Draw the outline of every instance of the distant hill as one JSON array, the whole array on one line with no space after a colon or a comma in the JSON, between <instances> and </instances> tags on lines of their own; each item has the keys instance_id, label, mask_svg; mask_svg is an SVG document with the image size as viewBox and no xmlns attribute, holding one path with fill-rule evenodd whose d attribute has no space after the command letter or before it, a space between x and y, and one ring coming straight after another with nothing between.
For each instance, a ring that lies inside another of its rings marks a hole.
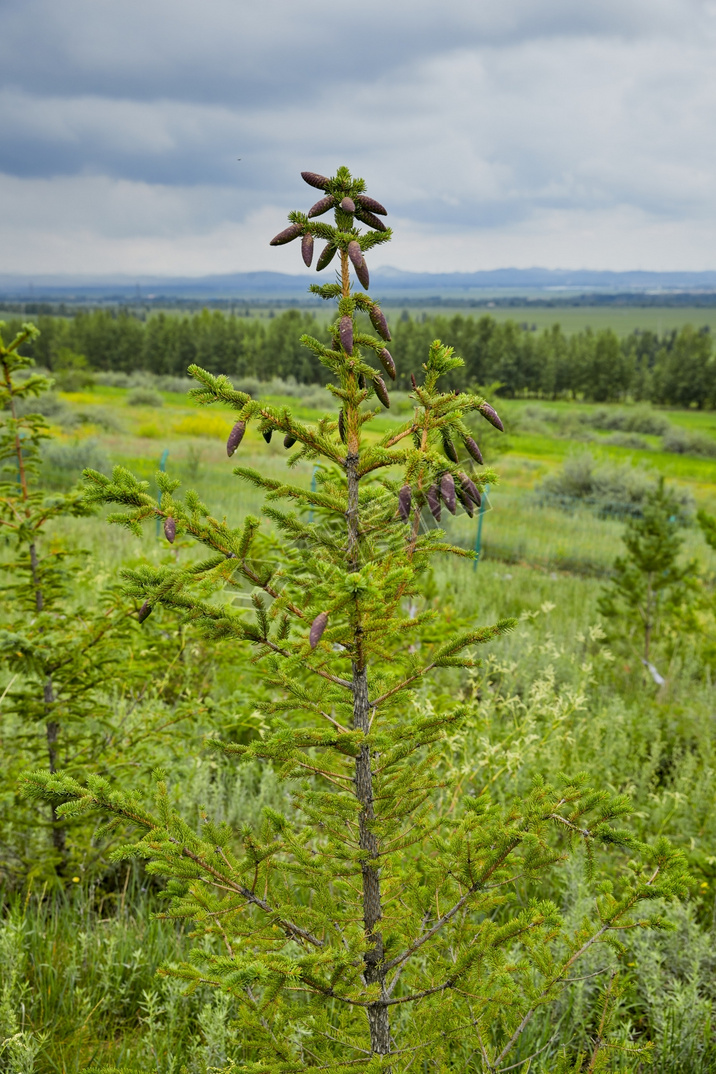
<instances>
[{"instance_id":1,"label":"distant hill","mask_svg":"<svg viewBox=\"0 0 716 1074\"><path fill-rule=\"evenodd\" d=\"M387 267L372 271L373 291L386 297L450 296L483 298L510 295L531 295L547 297L554 292L570 293L581 292L624 294L716 294L716 271L698 272L674 272L570 270L536 268L524 269L507 268L467 273L415 273ZM318 280L316 274L307 272L297 275L274 272L250 272L199 277L40 275L34 277L0 274L0 298L16 301L120 301L170 299L280 299L305 297L309 283Z\"/></svg>"}]
</instances>

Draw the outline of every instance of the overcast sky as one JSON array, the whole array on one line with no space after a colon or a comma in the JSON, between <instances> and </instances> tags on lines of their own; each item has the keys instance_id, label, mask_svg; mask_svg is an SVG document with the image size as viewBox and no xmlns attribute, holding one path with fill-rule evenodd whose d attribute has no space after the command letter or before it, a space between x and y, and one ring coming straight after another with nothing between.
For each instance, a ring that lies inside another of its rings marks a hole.
<instances>
[{"instance_id":1,"label":"overcast sky","mask_svg":"<svg viewBox=\"0 0 716 1074\"><path fill-rule=\"evenodd\" d=\"M0 273L199 274L266 269L296 273L301 270L298 247L270 248L267 241L284 226L289 208L307 209L318 195L299 178L304 168L330 174L342 163L366 179L369 192L387 205L396 239L374 255L369 264L438 271L534 266L617 269L716 269L716 2L710 0L368 0L342 6L306 0L3 0L0 4Z\"/></svg>"}]
</instances>

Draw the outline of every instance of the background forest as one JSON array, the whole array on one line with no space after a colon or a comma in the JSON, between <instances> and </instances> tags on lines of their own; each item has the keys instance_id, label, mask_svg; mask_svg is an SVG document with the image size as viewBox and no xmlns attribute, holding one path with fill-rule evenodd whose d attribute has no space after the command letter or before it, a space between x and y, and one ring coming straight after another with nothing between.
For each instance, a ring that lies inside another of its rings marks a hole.
<instances>
[{"instance_id":1,"label":"background forest","mask_svg":"<svg viewBox=\"0 0 716 1074\"><path fill-rule=\"evenodd\" d=\"M621 340L611 328L565 333L558 323L539 332L510 320L502 324L492 316L403 314L390 318L400 389L408 388L410 370L420 368L432 339L450 339L466 364L453 378L456 389L471 385L500 385L500 395L551 399L576 397L599 402L633 399L674 406L716 407L716 364L713 359L713 340L708 328L685 327L660 332L634 329ZM126 311L96 310L68 317L42 316L37 320L42 334L29 348L38 363L67 378L73 368L76 385L81 386L80 368L126 374L141 370L157 374L182 376L193 361L210 371L235 377L292 378L302 384L325 383L327 373L316 357L298 342L304 330L327 340L327 323L308 312L290 310L266 319L207 310L188 316L155 313L141 318ZM9 319L10 334L20 327L19 317Z\"/></svg>"},{"instance_id":2,"label":"background forest","mask_svg":"<svg viewBox=\"0 0 716 1074\"><path fill-rule=\"evenodd\" d=\"M119 587L119 571L195 562L195 550L158 527L142 536L111 526L75 492L82 469L128 465L158 496L157 469L199 491L212 516L260 514L260 495L235 481L223 445L233 423L226 407L199 413L186 396L185 368L194 361L312 422L323 410L324 369L297 340L303 330L329 341L321 320L294 310L264 321L207 311L187 318L156 314L146 320L97 310L67 318L39 318L40 333L18 349L52 377L16 401L20 414L35 414L36 458L26 446L33 532L13 530L13 511L4 511L0 627L0 872L4 913L0 927L0 1068L14 1074L79 1071L97 1066L196 1074L225 1068L242 1048L228 999L200 987L185 999L176 978L155 974L163 962L184 958L192 942L183 923L161 921L163 882L138 863L112 860L127 831L107 831L93 815L60 822L52 808L19 795L19 778L28 768L53 767L81 776L90 770L145 794L158 767L167 774L170 799L191 823L204 816L242 830L259 825L264 808L287 809L287 790L269 765L242 765L208 747L216 737L246 745L263 733L266 688L257 669L228 641L207 641L160 607L141 623L140 602ZM654 1042L650 1057L609 1052L606 1069L683 1074L716 1069L713 1029L716 891L713 677L715 669L716 458L716 366L710 333L689 327L666 333L562 332L559 326L537 333L492 318L394 317L392 350L398 369L392 415L410 413L410 372L419 370L433 338L449 340L466 363L447 384L457 391L492 385L507 435L479 429L485 462L499 474L475 517L442 515L441 526L456 545L479 549L478 561L447 561L427 574L413 615L435 607L457 628L515 616L518 629L488 646L476 670L441 671L417 701L424 714L441 713L460 699L470 716L440 747L440 771L449 786L476 776L498 802L529 793L536 779L586 773L591 785L633 799L629 828L640 839L668 838L685 854L691 879L687 897L661 907L668 930L628 934L611 962L595 954L556 1011L535 1020L516 1069L552 1071L561 1046L588 1057L600 1030L597 996L617 966L622 987L613 1007L612 1036L621 1043ZM590 899L582 862L571 862L552 876L547 893L576 926ZM269 478L283 476L286 449L249 428L241 461ZM3 503L17 502L25 478L6 444ZM38 549L32 578L17 553L18 539ZM263 524L262 552L270 562L279 538ZM317 474L299 461L293 480L309 489ZM52 680L54 717L47 723L47 682ZM13 321L2 330L6 344L21 326ZM427 623L421 642L434 643Z\"/></svg>"}]
</instances>

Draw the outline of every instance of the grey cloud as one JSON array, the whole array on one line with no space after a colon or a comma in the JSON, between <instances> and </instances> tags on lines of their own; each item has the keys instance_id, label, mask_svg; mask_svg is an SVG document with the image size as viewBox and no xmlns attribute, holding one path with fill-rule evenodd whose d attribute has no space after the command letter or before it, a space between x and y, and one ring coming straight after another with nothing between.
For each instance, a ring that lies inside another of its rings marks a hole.
<instances>
[{"instance_id":1,"label":"grey cloud","mask_svg":"<svg viewBox=\"0 0 716 1074\"><path fill-rule=\"evenodd\" d=\"M87 243L135 243L131 250L167 251L172 240L206 260L209 241L221 243L224 231L243 243L241 267L251 268L248 243L265 243L263 227L279 229L288 208L307 208L315 196L297 177L304 167L328 173L347 162L389 206L423 250L440 231L462 258L461 233L507 235L541 226L546 234L578 217L584 235L587 218L628 222L635 232L655 221L712 221L716 149L711 133L716 119L716 5L698 0L609 0L579 5L572 0L416 1L410 6L367 0L358 8L331 9L316 0L268 0L251 5L230 0L99 3L95 0L7 0L0 10L0 114L3 124L0 166L18 220L33 228L32 198L45 198L39 213L50 233L55 207L58 244L71 244L68 226L87 232Z\"/></svg>"},{"instance_id":2,"label":"grey cloud","mask_svg":"<svg viewBox=\"0 0 716 1074\"><path fill-rule=\"evenodd\" d=\"M119 5L87 0L9 0L0 11L0 62L8 82L31 93L93 95L141 100L169 97L181 101L250 106L258 99L265 103L290 98L308 101L351 68L368 80L386 69L458 47L509 47L524 41L554 37L601 36L641 39L661 32L681 36L703 5L697 0L603 0L599 3L578 4L571 0L503 0L499 3L476 3L472 0L416 0L409 6L366 0L359 7L329 8L318 0L265 0L260 4L236 4L234 0L208 0L199 8L193 0L125 0Z\"/></svg>"}]
</instances>

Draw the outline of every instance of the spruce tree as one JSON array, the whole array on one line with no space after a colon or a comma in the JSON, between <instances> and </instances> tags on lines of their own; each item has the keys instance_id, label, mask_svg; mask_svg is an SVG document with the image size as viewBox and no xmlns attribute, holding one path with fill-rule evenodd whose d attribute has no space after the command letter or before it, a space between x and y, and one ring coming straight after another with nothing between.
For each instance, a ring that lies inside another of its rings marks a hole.
<instances>
[{"instance_id":1,"label":"spruce tree","mask_svg":"<svg viewBox=\"0 0 716 1074\"><path fill-rule=\"evenodd\" d=\"M3 580L0 590L4 612L0 626L0 664L7 668L11 677L4 693L3 712L19 714L24 725L25 765L29 756L38 764L40 753L45 752L49 773L57 771L69 721L81 715L98 684L106 680L109 655L104 640L115 626L116 608L107 608L105 616L69 620L66 595L81 568L76 557L45 539L47 529L57 518L87 515L91 509L78 487L66 493L48 492L39 481L42 442L51 436L45 417L27 410L31 400L49 389L53 383L43 375L29 371L34 361L21 353L22 346L40 334L34 325L28 324L6 345L0 335L0 527L11 554L1 564ZM53 805L51 809L51 838L56 866L62 867L66 856L66 833ZM92 651L91 672L82 658ZM8 745L5 750L6 763L13 753Z\"/></svg>"},{"instance_id":2,"label":"spruce tree","mask_svg":"<svg viewBox=\"0 0 716 1074\"><path fill-rule=\"evenodd\" d=\"M136 649L150 650L155 662L169 646L138 635L133 608L116 583L97 588L96 566L88 554L73 546L60 531L63 519L89 515L94 509L78 486L62 493L47 487L42 470L42 445L54 436L44 416L33 411L34 401L52 386L52 379L31 369L35 362L24 351L39 332L27 323L8 344L0 337L0 531L3 554L0 563L0 715L4 780L0 809L0 878L15 883L32 875L51 880L71 863L73 872L89 868L101 871L103 847L85 830L68 841L67 821L61 819L52 803L48 819L27 814L27 805L16 798L19 773L42 764L51 775L60 768L75 775L113 767L129 742L144 740L142 763L151 770L157 759L152 755L158 727L168 719L166 711L146 705L136 720L119 711L122 698L134 688L150 699L147 680L156 679ZM132 638L139 643L132 652Z\"/></svg>"},{"instance_id":3,"label":"spruce tree","mask_svg":"<svg viewBox=\"0 0 716 1074\"><path fill-rule=\"evenodd\" d=\"M529 796L502 809L478 783L445 787L442 759L453 731L470 716L469 706L428 703L426 680L476 666L475 649L512 629L513 620L434 635L436 612L410 613L423 576L438 556L472 557L435 527L442 510L472 512L493 472L469 470L480 451L465 422L474 413L501 427L493 407L477 395L440 390L440 378L462 364L449 347L435 340L413 385L413 415L387 432L373 432L376 415L391 405L385 378L395 373L386 318L368 292L367 251L390 238L382 205L366 195L364 183L341 167L333 178L301 173L322 195L307 213L293 212L274 246L300 239L304 262L312 263L314 239L324 240L318 270L337 258L337 279L311 291L338 304L329 347L306 334L301 340L328 370L333 412L312 425L233 388L228 379L191 366L197 403L227 405L236 413L226 452L233 457L252 422L266 440L282 435L291 467L301 460L320 465L315 490L238 465L236 477L266 493L265 515L282 539L278 549L260 534L260 519L250 516L239 526L213 516L195 491L178 496L178 481L160 474L161 503L127 470L117 466L111 478L87 471L88 501L122 507L110 519L139 533L160 518L171 541L179 534L197 541L204 554L190 562L123 572L145 621L159 605L169 606L209 637L242 653L250 646L263 676L265 728L248 743L212 742L230 756L272 764L291 789L291 809L266 811L261 830L232 831L208 818L197 832L170 803L169 775L159 774L154 807L97 776L82 782L62 774L34 773L25 779L26 794L52 800L62 816L104 810L108 825L134 824L140 831L122 852L143 858L150 873L166 878L167 918L189 919L198 942L191 961L164 968L193 987L222 988L233 1000L242 1049L230 1069L265 1074L310 1069L335 1071L504 1070L525 1059L532 1020L571 986L580 960L638 926L663 926L658 912L644 913L640 905L685 890L684 862L664 841L649 849L614 824L629 809L625 798L589 789L581 777L536 782ZM588 867L606 847L616 879L598 886L591 916L570 933L556 905L540 896L540 878L581 844ZM252 615L235 608L233 597L250 590ZM333 209L333 225L317 219ZM352 288L351 265L363 288Z\"/></svg>"},{"instance_id":4,"label":"spruce tree","mask_svg":"<svg viewBox=\"0 0 716 1074\"><path fill-rule=\"evenodd\" d=\"M615 559L611 578L604 588L599 603L599 611L613 626L610 636L610 644L624 645L636 652L645 666L651 666L655 644L666 643L667 657L671 656L680 638L697 629L694 611L697 568L695 561L678 562L684 542L679 530L680 508L661 479L645 498L642 515L628 519L623 539L627 554Z\"/></svg>"}]
</instances>

